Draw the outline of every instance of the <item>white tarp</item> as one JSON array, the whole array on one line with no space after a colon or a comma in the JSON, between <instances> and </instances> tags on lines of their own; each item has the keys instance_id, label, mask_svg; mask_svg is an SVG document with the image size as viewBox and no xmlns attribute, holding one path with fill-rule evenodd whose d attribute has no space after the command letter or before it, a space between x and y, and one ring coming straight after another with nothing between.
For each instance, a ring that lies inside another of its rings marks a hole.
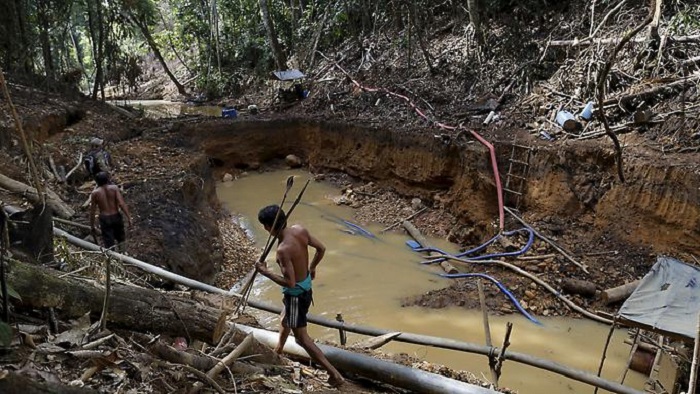
<instances>
[{"instance_id":1,"label":"white tarp","mask_svg":"<svg viewBox=\"0 0 700 394\"><path fill-rule=\"evenodd\" d=\"M700 268L686 264L676 259L661 256L643 279L635 291L622 306L619 312L619 318L674 336L682 336L693 340L696 336L700 307Z\"/></svg>"},{"instance_id":2,"label":"white tarp","mask_svg":"<svg viewBox=\"0 0 700 394\"><path fill-rule=\"evenodd\" d=\"M300 71L296 69L288 69L290 70L278 71L274 71L273 74L278 80L283 81L287 81L305 78L305 75Z\"/></svg>"}]
</instances>

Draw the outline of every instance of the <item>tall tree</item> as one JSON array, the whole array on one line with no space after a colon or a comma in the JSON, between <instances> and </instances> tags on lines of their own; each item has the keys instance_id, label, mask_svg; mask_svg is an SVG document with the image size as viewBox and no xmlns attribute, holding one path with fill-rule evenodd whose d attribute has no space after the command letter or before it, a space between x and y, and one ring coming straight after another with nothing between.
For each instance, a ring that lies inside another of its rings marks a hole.
<instances>
[{"instance_id":1,"label":"tall tree","mask_svg":"<svg viewBox=\"0 0 700 394\"><path fill-rule=\"evenodd\" d=\"M44 67L45 74L50 81L55 81L55 66L52 51L49 31L51 28L51 23L50 12L51 5L49 0L41 0L37 2L37 17L39 25L39 36L41 45Z\"/></svg>"},{"instance_id":2,"label":"tall tree","mask_svg":"<svg viewBox=\"0 0 700 394\"><path fill-rule=\"evenodd\" d=\"M141 33L161 65L164 71L174 84L181 95L188 96L185 88L178 80L169 68L164 58L161 53L159 48L150 31L149 26L149 21L153 18L154 10L151 3L147 0L143 0L132 7L126 7L124 11L129 22L138 29Z\"/></svg>"},{"instance_id":3,"label":"tall tree","mask_svg":"<svg viewBox=\"0 0 700 394\"><path fill-rule=\"evenodd\" d=\"M468 11L469 11L470 22L474 30L475 37L477 42L479 46L483 45L484 41L483 31L481 24L481 14L478 0L467 0Z\"/></svg>"},{"instance_id":4,"label":"tall tree","mask_svg":"<svg viewBox=\"0 0 700 394\"><path fill-rule=\"evenodd\" d=\"M287 61L285 53L282 49L277 37L277 35L272 21L270 15L268 7L267 0L259 0L261 16L266 30L270 46L271 47L276 64L278 70L287 70L286 60Z\"/></svg>"}]
</instances>

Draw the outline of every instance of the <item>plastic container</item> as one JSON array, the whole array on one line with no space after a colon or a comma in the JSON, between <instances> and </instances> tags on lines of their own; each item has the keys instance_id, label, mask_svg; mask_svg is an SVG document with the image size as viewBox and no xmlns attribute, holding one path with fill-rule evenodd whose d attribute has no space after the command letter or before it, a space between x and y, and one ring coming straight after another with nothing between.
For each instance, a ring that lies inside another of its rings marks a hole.
<instances>
[{"instance_id":1,"label":"plastic container","mask_svg":"<svg viewBox=\"0 0 700 394\"><path fill-rule=\"evenodd\" d=\"M224 108L222 111L222 117L225 118L237 118L237 112L235 108Z\"/></svg>"},{"instance_id":2,"label":"plastic container","mask_svg":"<svg viewBox=\"0 0 700 394\"><path fill-rule=\"evenodd\" d=\"M592 118L593 114L593 107L594 103L591 101L590 103L589 101L580 114L580 117L585 120L589 120Z\"/></svg>"},{"instance_id":3,"label":"plastic container","mask_svg":"<svg viewBox=\"0 0 700 394\"><path fill-rule=\"evenodd\" d=\"M577 128L577 123L573 114L567 111L559 111L556 117L556 121L564 130L569 131L575 131Z\"/></svg>"}]
</instances>

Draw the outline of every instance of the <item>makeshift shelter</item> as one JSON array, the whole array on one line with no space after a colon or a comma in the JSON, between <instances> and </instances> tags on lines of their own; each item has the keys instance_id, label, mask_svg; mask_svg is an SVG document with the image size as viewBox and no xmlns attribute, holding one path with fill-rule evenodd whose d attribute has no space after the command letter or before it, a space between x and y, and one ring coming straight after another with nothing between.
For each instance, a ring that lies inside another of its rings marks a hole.
<instances>
[{"instance_id":1,"label":"makeshift shelter","mask_svg":"<svg viewBox=\"0 0 700 394\"><path fill-rule=\"evenodd\" d=\"M660 256L655 264L640 282L635 290L624 303L614 318L614 323L609 334L612 334L616 324L636 329L627 367L628 368L638 347L642 346L640 335L641 329L658 335L658 340L653 345L656 354L650 368L652 379L649 383L648 391L656 393L658 388L664 392L673 393L678 383L678 366L667 351L671 348L664 345L664 337L692 345L698 334L698 321L700 313L700 268L670 257ZM600 364L599 373L602 369L605 356L612 335L609 335ZM625 380L626 368L621 380ZM668 371L659 371L664 368Z\"/></svg>"},{"instance_id":2,"label":"makeshift shelter","mask_svg":"<svg viewBox=\"0 0 700 394\"><path fill-rule=\"evenodd\" d=\"M275 78L280 81L290 81L297 80L305 78L305 75L300 71L296 69L288 69L290 70L276 71L272 73Z\"/></svg>"},{"instance_id":3,"label":"makeshift shelter","mask_svg":"<svg viewBox=\"0 0 700 394\"><path fill-rule=\"evenodd\" d=\"M634 292L624 303L618 313L618 322L623 325L640 328L659 333L672 338L689 342L693 341L697 333L697 321L700 308L700 268L686 264L678 260L663 256L658 258L655 264L642 280Z\"/></svg>"},{"instance_id":4,"label":"makeshift shelter","mask_svg":"<svg viewBox=\"0 0 700 394\"><path fill-rule=\"evenodd\" d=\"M306 76L300 71L296 69L288 69L290 70L274 71L271 73L272 78L283 83L287 83L288 87L282 87L278 88L277 96L276 98L284 102L290 102L298 100L302 100L307 97L308 92L303 85L303 80Z\"/></svg>"}]
</instances>

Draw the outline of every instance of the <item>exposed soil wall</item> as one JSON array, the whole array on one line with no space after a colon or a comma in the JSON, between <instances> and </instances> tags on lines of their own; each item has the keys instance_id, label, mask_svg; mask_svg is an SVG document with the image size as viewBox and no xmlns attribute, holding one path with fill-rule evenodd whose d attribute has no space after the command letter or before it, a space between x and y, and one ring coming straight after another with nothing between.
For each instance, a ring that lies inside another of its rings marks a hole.
<instances>
[{"instance_id":1,"label":"exposed soil wall","mask_svg":"<svg viewBox=\"0 0 700 394\"><path fill-rule=\"evenodd\" d=\"M215 162L224 166L243 168L270 161L281 160L288 154L299 155L315 173L329 170L342 171L365 180L379 181L403 194L427 198L441 204L465 223L492 235L497 215L497 200L492 172L486 148L472 140L456 141L428 137L424 134L391 131L330 122L288 119L260 121L231 121L221 120L182 126L181 131L206 153ZM607 146L586 142L553 146L525 138L518 143L532 145L532 151L520 208L541 217L556 216L568 221L579 220L590 225L592 231L635 245L651 246L658 253L697 252L700 236L700 175L672 162L633 157L627 161L628 182L622 185L616 180L613 155ZM511 142L494 142L499 157L499 168L505 182L512 146ZM516 149L516 159L523 154Z\"/></svg>"},{"instance_id":2,"label":"exposed soil wall","mask_svg":"<svg viewBox=\"0 0 700 394\"><path fill-rule=\"evenodd\" d=\"M98 136L106 141L106 149L111 153L113 161L112 176L124 189L124 197L133 217L133 226L127 231L127 250L130 255L163 267L173 272L212 284L223 260L223 252L217 222L218 217L215 187L208 158L198 150L193 152L178 134L168 132L167 127L157 125L147 119L129 119L111 106L84 99L65 101L63 97L39 92L14 90L13 97L18 109L29 108L33 111L22 111L21 116L25 130L32 139L39 142L35 147L37 165L43 167L47 185L76 210L75 222L89 224L89 211L83 205L95 185L81 164L64 185L51 178L48 162L51 157L57 167L67 172L75 165L80 153L88 152L90 139ZM29 183L26 167L21 160L23 156L11 123L0 123L0 165L2 173L23 182ZM84 238L90 232L69 226L69 231ZM15 197L4 195L0 190L0 200L12 202Z\"/></svg>"}]
</instances>

